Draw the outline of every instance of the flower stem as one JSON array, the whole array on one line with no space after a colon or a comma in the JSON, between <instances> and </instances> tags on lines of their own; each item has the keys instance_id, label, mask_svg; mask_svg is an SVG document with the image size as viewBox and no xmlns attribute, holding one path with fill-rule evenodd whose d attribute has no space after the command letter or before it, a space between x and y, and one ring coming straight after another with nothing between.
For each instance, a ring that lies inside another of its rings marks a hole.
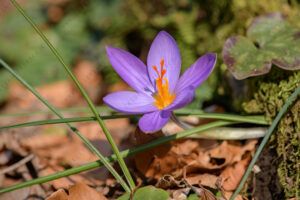
<instances>
[{"instance_id":1,"label":"flower stem","mask_svg":"<svg viewBox=\"0 0 300 200\"><path fill-rule=\"evenodd\" d=\"M86 144L91 151L98 156L103 163L112 174L119 182L121 184L125 191L129 192L130 190L126 183L121 177L110 164L110 163L106 161L105 157L79 132L79 130L74 127L69 123L67 121L67 126L76 134L80 137L82 141ZM57 110L45 99L32 87L23 79L6 63L1 59L0 60L0 64L7 70L18 80L27 88L42 102L54 113L61 119L64 120L64 118L62 114Z\"/></svg>"},{"instance_id":2,"label":"flower stem","mask_svg":"<svg viewBox=\"0 0 300 200\"><path fill-rule=\"evenodd\" d=\"M21 7L15 0L10 0L13 4L24 17L31 25L40 36L50 49L62 65L68 74L72 79L82 94L96 118L104 133L107 139L110 144L113 151L116 155L120 166L127 180L132 191L134 190L135 186L135 184L123 159L120 155L120 153L113 139L106 126L102 120L97 112L95 107L91 100L88 96L86 92L78 81L77 79L72 72L67 66L61 56L55 48L41 31L33 21Z\"/></svg>"},{"instance_id":3,"label":"flower stem","mask_svg":"<svg viewBox=\"0 0 300 200\"><path fill-rule=\"evenodd\" d=\"M171 112L171 120L172 120L180 127L186 130L188 130L194 128L194 126L188 124L178 119L174 113L175 112Z\"/></svg>"}]
</instances>

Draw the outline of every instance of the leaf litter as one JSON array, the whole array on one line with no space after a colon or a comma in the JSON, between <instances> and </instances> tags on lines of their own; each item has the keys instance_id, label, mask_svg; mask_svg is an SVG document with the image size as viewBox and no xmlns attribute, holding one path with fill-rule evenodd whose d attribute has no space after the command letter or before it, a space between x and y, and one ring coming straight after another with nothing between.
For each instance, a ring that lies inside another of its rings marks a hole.
<instances>
[{"instance_id":1,"label":"leaf litter","mask_svg":"<svg viewBox=\"0 0 300 200\"><path fill-rule=\"evenodd\" d=\"M137 182L141 186L152 185L167 190L171 195L170 199L187 199L193 192L201 199L224 199L229 197L236 188L252 157L257 140L237 141L223 141L185 138L153 148L126 159L128 165ZM47 125L36 127L30 127L0 131L0 187L3 188L36 178L45 176L90 162L99 159L90 152L80 139L62 125ZM104 199L115 199L123 194L123 190L104 167L95 169L41 184L17 190L0 195L0 199L32 199L35 194L44 199L51 200ZM130 119L116 119L104 121L121 150L146 143L164 136L163 132L152 134L145 134L130 123ZM84 102L71 81L67 80L36 88L55 107L64 107L85 106ZM89 82L86 86L88 93L94 94L93 99L96 103L106 93L124 89L125 85L121 82L109 87L100 86L105 84L99 74L95 74L95 66L91 63L83 61L78 63L74 70L78 78L82 83ZM22 110L45 110L44 106L23 87L15 82L11 82L7 104L2 108L2 112L14 112ZM105 156L112 154L109 144L97 123L93 122L83 122L75 125L100 151ZM52 119L52 115L31 115L24 117L9 117L1 119L0 126L28 121ZM34 155L32 159L12 170L1 174L2 171L19 162L30 154ZM170 122L166 128L169 132L174 133L181 130ZM224 197L215 197L215 190L224 192ZM67 114L68 117L82 116L82 114ZM185 117L185 120L198 121L193 117ZM239 195L236 199L246 199Z\"/></svg>"}]
</instances>

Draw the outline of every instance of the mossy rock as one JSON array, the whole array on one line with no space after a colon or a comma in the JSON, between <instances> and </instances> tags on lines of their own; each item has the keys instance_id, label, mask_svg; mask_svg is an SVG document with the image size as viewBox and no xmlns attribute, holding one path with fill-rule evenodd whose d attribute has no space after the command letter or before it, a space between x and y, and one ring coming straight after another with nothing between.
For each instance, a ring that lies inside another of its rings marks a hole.
<instances>
[{"instance_id":1,"label":"mossy rock","mask_svg":"<svg viewBox=\"0 0 300 200\"><path fill-rule=\"evenodd\" d=\"M273 133L268 144L267 148L276 149L277 155L277 160L282 160L277 167L277 174L279 177L281 185L284 190L286 198L290 198L300 196L300 170L299 166L300 156L300 99L299 96L281 119L277 128ZM289 72L278 69L273 69L270 74L263 76L254 78L249 80L249 96L250 100L242 105L245 111L250 114L258 113L266 115L268 119L273 120L287 100L300 84L300 71Z\"/></svg>"}]
</instances>

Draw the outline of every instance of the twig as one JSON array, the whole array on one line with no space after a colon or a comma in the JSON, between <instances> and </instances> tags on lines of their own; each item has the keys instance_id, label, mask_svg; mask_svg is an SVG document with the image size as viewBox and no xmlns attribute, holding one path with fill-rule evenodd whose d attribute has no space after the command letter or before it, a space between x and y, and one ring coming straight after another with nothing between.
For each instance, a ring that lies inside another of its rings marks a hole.
<instances>
[{"instance_id":1,"label":"twig","mask_svg":"<svg viewBox=\"0 0 300 200\"><path fill-rule=\"evenodd\" d=\"M12 165L2 170L0 170L0 174L5 174L16 169L25 164L34 158L34 154L30 154L24 158L16 163L15 163Z\"/></svg>"}]
</instances>

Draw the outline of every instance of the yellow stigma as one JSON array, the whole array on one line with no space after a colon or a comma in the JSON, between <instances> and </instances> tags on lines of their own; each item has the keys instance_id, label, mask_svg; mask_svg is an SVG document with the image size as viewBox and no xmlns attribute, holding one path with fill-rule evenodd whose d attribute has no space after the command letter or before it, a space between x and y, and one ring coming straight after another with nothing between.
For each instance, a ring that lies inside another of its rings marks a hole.
<instances>
[{"instance_id":1,"label":"yellow stigma","mask_svg":"<svg viewBox=\"0 0 300 200\"><path fill-rule=\"evenodd\" d=\"M158 93L155 94L154 97L155 100L154 105L160 110L166 107L172 103L176 96L175 94L170 94L169 89L168 81L167 78L164 78L166 71L163 67L164 63L164 59L162 59L160 63L161 65L161 73L158 71L156 66L154 65L152 66L158 75L158 77L156 80L156 82ZM164 81L166 83L163 83L163 79Z\"/></svg>"}]
</instances>

